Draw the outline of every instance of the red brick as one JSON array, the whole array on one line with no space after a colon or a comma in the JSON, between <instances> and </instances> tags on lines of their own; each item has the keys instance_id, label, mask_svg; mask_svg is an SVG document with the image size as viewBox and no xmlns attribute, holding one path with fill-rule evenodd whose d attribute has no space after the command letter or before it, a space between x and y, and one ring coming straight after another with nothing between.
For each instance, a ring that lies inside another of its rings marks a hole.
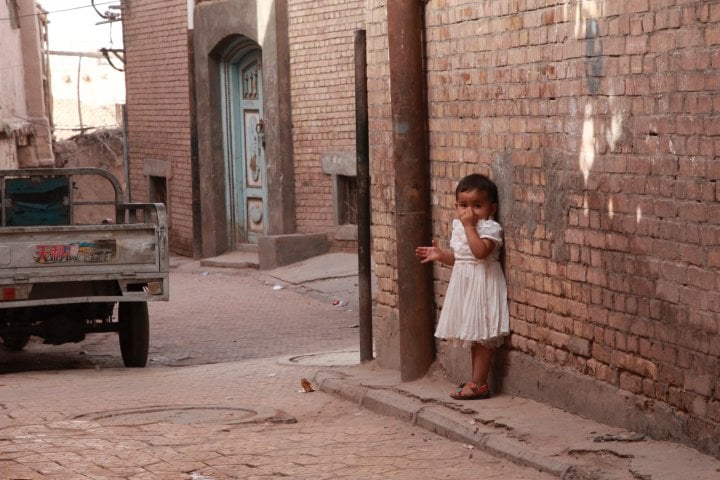
<instances>
[{"instance_id":1,"label":"red brick","mask_svg":"<svg viewBox=\"0 0 720 480\"><path fill-rule=\"evenodd\" d=\"M625 12L630 13L635 13L648 11L649 7L649 0L629 0L624 3L624 8Z\"/></svg>"},{"instance_id":2,"label":"red brick","mask_svg":"<svg viewBox=\"0 0 720 480\"><path fill-rule=\"evenodd\" d=\"M619 384L620 388L634 393L642 393L642 377L625 372L621 372L619 378Z\"/></svg>"},{"instance_id":3,"label":"red brick","mask_svg":"<svg viewBox=\"0 0 720 480\"><path fill-rule=\"evenodd\" d=\"M716 422L720 422L720 401L713 400L708 403L708 417Z\"/></svg>"},{"instance_id":4,"label":"red brick","mask_svg":"<svg viewBox=\"0 0 720 480\"><path fill-rule=\"evenodd\" d=\"M706 45L716 45L720 44L720 25L712 25L705 28L705 41Z\"/></svg>"}]
</instances>

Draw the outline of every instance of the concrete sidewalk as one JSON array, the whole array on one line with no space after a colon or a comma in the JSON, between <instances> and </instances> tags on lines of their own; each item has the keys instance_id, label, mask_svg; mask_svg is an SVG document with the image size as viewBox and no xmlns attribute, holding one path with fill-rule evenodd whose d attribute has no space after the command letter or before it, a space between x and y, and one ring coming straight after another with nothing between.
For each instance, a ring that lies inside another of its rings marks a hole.
<instances>
[{"instance_id":1,"label":"concrete sidewalk","mask_svg":"<svg viewBox=\"0 0 720 480\"><path fill-rule=\"evenodd\" d=\"M372 411L401 419L428 430L473 447L552 474L563 479L590 479L665 480L690 479L705 480L720 479L720 461L679 444L665 441L654 441L636 433L604 425L528 399L500 394L486 400L456 401L448 396L454 385L432 372L423 379L413 382L402 382L397 372L380 369L372 362L359 366L359 353L355 351L321 352L294 359L299 364L336 367L318 370L314 379L321 390L351 401ZM357 256L350 254L328 254L274 270L253 272L261 281L270 281L333 298L346 298L351 304L357 300L347 297L357 293ZM225 261L223 267L240 267L239 255L237 262ZM221 263L216 259L210 263L217 267Z\"/></svg>"},{"instance_id":2,"label":"concrete sidewalk","mask_svg":"<svg viewBox=\"0 0 720 480\"><path fill-rule=\"evenodd\" d=\"M613 479L641 480L720 479L720 461L690 448L670 442L650 440L639 434L601 424L528 399L500 394L486 400L456 401L448 396L455 386L432 374L414 382L401 382L398 373L380 369L371 364L317 372L315 379L321 390L354 402L374 412L394 417L488 453L510 459L514 462L552 474L562 479L589 480Z\"/></svg>"}]
</instances>

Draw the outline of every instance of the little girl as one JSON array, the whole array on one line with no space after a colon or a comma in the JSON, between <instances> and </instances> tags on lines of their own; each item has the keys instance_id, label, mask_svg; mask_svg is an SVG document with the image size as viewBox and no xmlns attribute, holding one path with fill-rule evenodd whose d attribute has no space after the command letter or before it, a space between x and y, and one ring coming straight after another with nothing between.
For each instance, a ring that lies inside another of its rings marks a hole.
<instances>
[{"instance_id":1,"label":"little girl","mask_svg":"<svg viewBox=\"0 0 720 480\"><path fill-rule=\"evenodd\" d=\"M490 392L487 382L494 348L503 343L503 337L509 334L509 318L505 278L499 262L500 250L502 246L502 227L493 219L498 207L498 187L486 176L472 173L461 180L456 189L456 214L458 218L454 220L449 252L439 248L434 240L430 247L417 247L416 252L422 263L437 261L453 267L435 336L444 339L449 339L461 345L471 347L472 377L469 381L458 386L457 390L450 394L451 398L467 400L489 398Z\"/></svg>"}]
</instances>

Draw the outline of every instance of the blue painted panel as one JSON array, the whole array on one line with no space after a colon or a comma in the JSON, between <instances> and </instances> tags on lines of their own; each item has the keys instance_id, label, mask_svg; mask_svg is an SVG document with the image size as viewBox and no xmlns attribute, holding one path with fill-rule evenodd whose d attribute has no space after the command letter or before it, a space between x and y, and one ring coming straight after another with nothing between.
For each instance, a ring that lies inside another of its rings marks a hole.
<instances>
[{"instance_id":1,"label":"blue painted panel","mask_svg":"<svg viewBox=\"0 0 720 480\"><path fill-rule=\"evenodd\" d=\"M5 183L6 193L5 197L12 202L7 213L7 225L14 226L59 225L69 225L71 216L69 196L70 188L70 181L68 177L47 177L30 179L21 178L7 179Z\"/></svg>"},{"instance_id":2,"label":"blue painted panel","mask_svg":"<svg viewBox=\"0 0 720 480\"><path fill-rule=\"evenodd\" d=\"M263 111L262 76L262 52L256 42L244 38L226 51L222 66L221 84L224 101L222 106L224 142L224 153L226 169L226 200L230 238L236 244L257 243L258 237L267 233L267 170L266 165Z\"/></svg>"}]
</instances>

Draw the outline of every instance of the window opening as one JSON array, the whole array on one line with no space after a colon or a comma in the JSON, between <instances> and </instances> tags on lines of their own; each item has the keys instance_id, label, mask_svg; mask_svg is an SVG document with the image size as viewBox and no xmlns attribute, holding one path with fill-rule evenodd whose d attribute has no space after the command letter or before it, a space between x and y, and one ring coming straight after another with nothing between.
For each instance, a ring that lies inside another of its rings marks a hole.
<instances>
[{"instance_id":1,"label":"window opening","mask_svg":"<svg viewBox=\"0 0 720 480\"><path fill-rule=\"evenodd\" d=\"M158 176L149 176L149 201L152 203L163 203L168 209L167 202L167 181L166 177Z\"/></svg>"},{"instance_id":2,"label":"window opening","mask_svg":"<svg viewBox=\"0 0 720 480\"><path fill-rule=\"evenodd\" d=\"M356 177L352 176L337 175L337 193L338 225L357 225L357 212L358 208L357 197L357 186Z\"/></svg>"}]
</instances>

